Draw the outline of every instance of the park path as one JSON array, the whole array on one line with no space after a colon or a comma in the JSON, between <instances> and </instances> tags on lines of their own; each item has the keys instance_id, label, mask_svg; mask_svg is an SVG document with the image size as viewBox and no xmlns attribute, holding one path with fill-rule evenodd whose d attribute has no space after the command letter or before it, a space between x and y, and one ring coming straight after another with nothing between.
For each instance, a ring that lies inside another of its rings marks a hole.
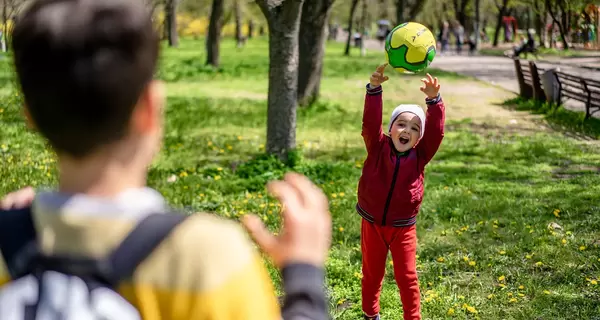
<instances>
[{"instance_id":1,"label":"park path","mask_svg":"<svg viewBox=\"0 0 600 320\"><path fill-rule=\"evenodd\" d=\"M507 57L475 55L471 56L467 55L465 49L463 55L457 55L452 53L443 55L439 54L436 57L431 66L435 68L460 74L473 77L517 94L519 89L513 60ZM552 61L545 60L541 61L535 61L538 67L544 69L558 68L564 72L600 81L600 55L598 56L576 58L562 58ZM570 100L566 102L564 107L570 110L581 112L585 111L585 105L577 101ZM379 41L372 39L365 40L365 48L370 51L377 50L383 50L383 45ZM338 39L345 39L345 35L340 35ZM593 115L600 118L600 112Z\"/></svg>"}]
</instances>

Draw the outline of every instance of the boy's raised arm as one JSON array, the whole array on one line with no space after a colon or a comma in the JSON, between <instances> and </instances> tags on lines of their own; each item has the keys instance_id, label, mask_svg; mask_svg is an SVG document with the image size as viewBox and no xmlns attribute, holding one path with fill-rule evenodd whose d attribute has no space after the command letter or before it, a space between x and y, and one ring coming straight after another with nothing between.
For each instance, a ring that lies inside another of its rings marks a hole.
<instances>
[{"instance_id":1,"label":"boy's raised arm","mask_svg":"<svg viewBox=\"0 0 600 320\"><path fill-rule=\"evenodd\" d=\"M382 128L382 115L383 109L382 92L383 92L381 84L389 79L388 77L383 75L384 70L387 65L387 63L379 66L375 72L371 76L369 84L367 84L363 114L362 129L362 135L368 152L384 140L384 134Z\"/></svg>"},{"instance_id":2,"label":"boy's raised arm","mask_svg":"<svg viewBox=\"0 0 600 320\"><path fill-rule=\"evenodd\" d=\"M418 151L424 160L422 165L425 165L433 158L440 146L444 136L445 110L444 104L439 93L440 86L436 77L434 80L428 73L427 78L422 80L426 85L420 89L427 95L426 102L427 106L425 132L422 140L417 146Z\"/></svg>"}]
</instances>

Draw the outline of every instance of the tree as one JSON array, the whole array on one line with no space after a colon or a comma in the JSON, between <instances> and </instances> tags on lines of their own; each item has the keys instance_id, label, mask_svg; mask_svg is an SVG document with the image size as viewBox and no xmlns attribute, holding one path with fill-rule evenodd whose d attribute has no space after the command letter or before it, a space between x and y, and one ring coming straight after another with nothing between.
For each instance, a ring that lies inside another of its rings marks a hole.
<instances>
[{"instance_id":1,"label":"tree","mask_svg":"<svg viewBox=\"0 0 600 320\"><path fill-rule=\"evenodd\" d=\"M480 42L481 20L481 9L480 11L481 0L474 0L475 4L475 17L473 26L474 30L474 34L475 46L476 50L479 50L480 46Z\"/></svg>"},{"instance_id":2,"label":"tree","mask_svg":"<svg viewBox=\"0 0 600 320\"><path fill-rule=\"evenodd\" d=\"M268 23L269 33L269 78L267 124L267 136L266 151L277 156L284 161L288 159L289 152L296 147L296 122L297 100L298 68L298 58L299 54L298 41L300 19L304 0L256 0Z\"/></svg>"},{"instance_id":3,"label":"tree","mask_svg":"<svg viewBox=\"0 0 600 320\"><path fill-rule=\"evenodd\" d=\"M396 0L396 24L398 24L409 21L414 21L419 13L421 12L427 3L427 0Z\"/></svg>"},{"instance_id":4,"label":"tree","mask_svg":"<svg viewBox=\"0 0 600 320\"><path fill-rule=\"evenodd\" d=\"M562 42L564 50L568 50L570 46L569 43L569 32L571 23L570 18L572 15L575 8L579 6L583 7L584 2L576 0L545 0L545 5L548 12L553 21L558 27Z\"/></svg>"},{"instance_id":5,"label":"tree","mask_svg":"<svg viewBox=\"0 0 600 320\"><path fill-rule=\"evenodd\" d=\"M166 14L165 20L166 24L166 30L168 38L168 42L170 47L178 47L179 43L179 40L177 28L177 10L178 0L166 0L165 10Z\"/></svg>"},{"instance_id":6,"label":"tree","mask_svg":"<svg viewBox=\"0 0 600 320\"><path fill-rule=\"evenodd\" d=\"M224 4L224 0L213 0L211 10L210 20L208 30L208 35L206 45L207 58L206 63L207 65L211 65L215 67L218 67L220 63L220 43L221 33L223 22Z\"/></svg>"},{"instance_id":7,"label":"tree","mask_svg":"<svg viewBox=\"0 0 600 320\"><path fill-rule=\"evenodd\" d=\"M497 47L499 38L499 36L503 21L503 18L506 14L510 0L501 0L503 4L499 4L497 1L499 0L494 0L494 2L498 10L497 22L494 35L493 44L494 47Z\"/></svg>"},{"instance_id":8,"label":"tree","mask_svg":"<svg viewBox=\"0 0 600 320\"><path fill-rule=\"evenodd\" d=\"M467 13L466 9L469 2L469 0L453 0L454 7L455 11L455 17L458 22L463 26L467 25L466 24L467 17Z\"/></svg>"},{"instance_id":9,"label":"tree","mask_svg":"<svg viewBox=\"0 0 600 320\"><path fill-rule=\"evenodd\" d=\"M243 46L244 42L244 37L242 33L242 8L240 2L242 0L234 0L234 4L235 26L235 36L238 48Z\"/></svg>"},{"instance_id":10,"label":"tree","mask_svg":"<svg viewBox=\"0 0 600 320\"><path fill-rule=\"evenodd\" d=\"M25 1L23 0L3 0L2 3L2 40L1 38L2 44L2 51L4 52L8 50L8 43L10 43L10 39L9 37L12 32L9 28L11 24L7 23L14 18L21 7Z\"/></svg>"},{"instance_id":11,"label":"tree","mask_svg":"<svg viewBox=\"0 0 600 320\"><path fill-rule=\"evenodd\" d=\"M299 62L298 85L298 102L302 105L306 105L312 103L318 98L322 73L324 51L326 40L326 29L328 20L334 0L305 0L302 11L299 34Z\"/></svg>"},{"instance_id":12,"label":"tree","mask_svg":"<svg viewBox=\"0 0 600 320\"><path fill-rule=\"evenodd\" d=\"M350 52L350 47L352 38L353 30L353 25L356 9L358 4L358 0L352 0L348 21L348 34L345 49L344 55L349 56Z\"/></svg>"}]
</instances>

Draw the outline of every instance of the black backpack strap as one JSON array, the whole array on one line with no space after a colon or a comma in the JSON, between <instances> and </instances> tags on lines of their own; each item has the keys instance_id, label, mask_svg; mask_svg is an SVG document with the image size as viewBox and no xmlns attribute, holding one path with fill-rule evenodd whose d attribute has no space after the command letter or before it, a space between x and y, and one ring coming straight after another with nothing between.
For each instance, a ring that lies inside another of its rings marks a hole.
<instances>
[{"instance_id":1,"label":"black backpack strap","mask_svg":"<svg viewBox=\"0 0 600 320\"><path fill-rule=\"evenodd\" d=\"M31 207L27 207L22 209L17 209L5 211L0 210L0 251L10 274L13 279L19 277L19 271L17 271L16 260L18 254L29 244L36 241L36 233L31 212Z\"/></svg>"},{"instance_id":2,"label":"black backpack strap","mask_svg":"<svg viewBox=\"0 0 600 320\"><path fill-rule=\"evenodd\" d=\"M109 269L107 275L109 282L115 285L124 280L131 278L136 269L180 223L184 221L188 216L180 213L160 213L149 215L139 223L105 261Z\"/></svg>"}]
</instances>

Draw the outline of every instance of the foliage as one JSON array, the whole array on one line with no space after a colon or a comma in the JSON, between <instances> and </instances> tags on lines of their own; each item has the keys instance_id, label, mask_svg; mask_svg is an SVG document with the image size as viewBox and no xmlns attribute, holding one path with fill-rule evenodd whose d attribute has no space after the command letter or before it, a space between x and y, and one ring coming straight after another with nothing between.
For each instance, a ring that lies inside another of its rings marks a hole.
<instances>
[{"instance_id":1,"label":"foliage","mask_svg":"<svg viewBox=\"0 0 600 320\"><path fill-rule=\"evenodd\" d=\"M600 314L600 233L600 178L598 171L600 152L596 146L558 133L515 129L469 120L468 101L457 100L455 93L450 90L444 92L450 113L457 109L466 110L460 117L448 118L445 140L426 172L426 191L418 222L418 263L424 319L590 319ZM264 182L292 169L305 173L327 193L334 221L333 244L327 266L327 284L333 315L339 319L360 319L360 219L354 210L357 182L366 155L360 133L364 86L371 72L383 59L381 52L369 52L366 57L343 57L338 43L327 47L322 91L324 101L298 113L298 156L293 163L284 164L263 154L266 121L267 45L263 40L252 40L242 49L236 49L234 40L223 41L222 69L210 73L196 65L194 59L203 62L204 42L182 39L181 49L165 49L159 75L167 80L168 98L166 135L162 152L150 170L149 184L163 193L174 206L190 212L210 211L234 220L250 212L258 213L273 230L279 225L278 206L264 191ZM8 82L0 90L4 103L0 108L0 194L26 185L43 186L56 185L55 158L39 137L26 129L21 117L20 102L11 100L16 93ZM423 101L418 76L406 77L390 71L384 94L384 116L398 103ZM389 267L383 284L382 313L386 319L401 319L401 308L392 272ZM476 90L481 84L431 69L449 89L453 82L465 90ZM494 105L477 103L477 109L500 108ZM279 284L279 274L270 266L271 277ZM10 79L9 70L1 74Z\"/></svg>"}]
</instances>

